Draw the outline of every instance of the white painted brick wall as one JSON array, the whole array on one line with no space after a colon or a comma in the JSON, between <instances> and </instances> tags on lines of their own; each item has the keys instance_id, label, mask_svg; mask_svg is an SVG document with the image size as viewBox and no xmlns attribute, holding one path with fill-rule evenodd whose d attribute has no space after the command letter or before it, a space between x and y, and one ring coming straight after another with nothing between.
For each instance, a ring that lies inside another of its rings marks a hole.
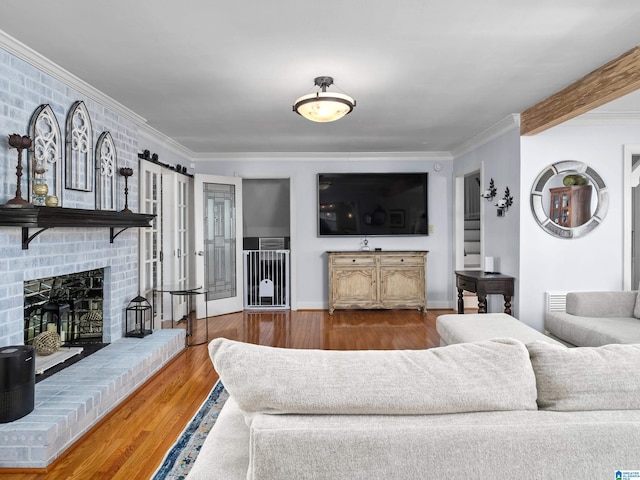
<instances>
[{"instance_id":1,"label":"white painted brick wall","mask_svg":"<svg viewBox=\"0 0 640 480\"><path fill-rule=\"evenodd\" d=\"M138 229L132 228L119 235L113 244L109 243L109 228L53 228L42 233L31 242L28 250L21 250L21 229L17 227L0 227L0 346L23 344L23 281L105 267L104 338L109 342L121 337L124 331L124 310L131 299L137 295L138 287ZM64 139L66 118L70 107L77 100L85 101L93 126L94 145L102 131L110 131L117 149L118 167L134 168L134 175L129 184L129 209L138 212L138 127L132 122L0 48L0 205L15 197L17 153L15 149L8 149L7 136L14 133L26 135L32 112L42 104L49 104L54 111ZM95 205L95 191L83 192L64 189L62 193L62 207L93 209ZM22 197L27 198L27 153L23 151L23 166ZM124 180L118 176L118 209L124 206ZM107 277L114 283L110 287L106 284Z\"/></svg>"}]
</instances>

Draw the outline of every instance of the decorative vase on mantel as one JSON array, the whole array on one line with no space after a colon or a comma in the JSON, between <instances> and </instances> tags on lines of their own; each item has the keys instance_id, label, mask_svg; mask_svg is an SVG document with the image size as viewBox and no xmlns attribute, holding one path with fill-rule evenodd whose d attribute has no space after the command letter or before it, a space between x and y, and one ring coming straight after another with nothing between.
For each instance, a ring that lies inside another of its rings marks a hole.
<instances>
[{"instance_id":1,"label":"decorative vase on mantel","mask_svg":"<svg viewBox=\"0 0 640 480\"><path fill-rule=\"evenodd\" d=\"M44 206L45 204L46 198L49 192L48 186L44 177L44 175L38 176L34 175L32 182L32 203L37 206Z\"/></svg>"},{"instance_id":2,"label":"decorative vase on mantel","mask_svg":"<svg viewBox=\"0 0 640 480\"><path fill-rule=\"evenodd\" d=\"M32 162L32 179L31 200L34 205L39 206L45 206L46 198L49 193L49 188L46 182L46 174L47 170L45 160L36 156Z\"/></svg>"}]
</instances>

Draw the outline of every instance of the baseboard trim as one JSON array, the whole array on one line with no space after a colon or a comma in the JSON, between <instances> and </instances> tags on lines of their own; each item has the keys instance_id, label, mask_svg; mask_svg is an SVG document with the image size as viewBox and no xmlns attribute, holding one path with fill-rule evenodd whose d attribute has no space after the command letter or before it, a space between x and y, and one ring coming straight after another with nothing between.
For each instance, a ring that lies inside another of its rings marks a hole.
<instances>
[{"instance_id":1,"label":"baseboard trim","mask_svg":"<svg viewBox=\"0 0 640 480\"><path fill-rule=\"evenodd\" d=\"M298 301L296 307L291 309L295 311L300 310L328 310L328 302L302 302ZM457 307L456 302L448 301L429 301L427 305L427 310L432 309L456 309Z\"/></svg>"}]
</instances>

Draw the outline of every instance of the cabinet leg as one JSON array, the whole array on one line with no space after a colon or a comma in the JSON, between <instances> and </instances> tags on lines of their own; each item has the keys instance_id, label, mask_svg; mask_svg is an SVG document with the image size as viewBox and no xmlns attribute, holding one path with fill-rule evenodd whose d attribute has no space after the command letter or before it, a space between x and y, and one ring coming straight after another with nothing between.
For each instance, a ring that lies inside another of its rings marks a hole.
<instances>
[{"instance_id":1,"label":"cabinet leg","mask_svg":"<svg viewBox=\"0 0 640 480\"><path fill-rule=\"evenodd\" d=\"M486 314L487 310L486 295L484 296L478 295L478 313L482 313Z\"/></svg>"},{"instance_id":2,"label":"cabinet leg","mask_svg":"<svg viewBox=\"0 0 640 480\"><path fill-rule=\"evenodd\" d=\"M504 302L505 309L505 313L509 314L507 315L512 315L511 305L511 301L512 297L510 296L504 295L505 304Z\"/></svg>"},{"instance_id":3,"label":"cabinet leg","mask_svg":"<svg viewBox=\"0 0 640 480\"><path fill-rule=\"evenodd\" d=\"M464 305L463 294L463 290L458 288L458 314L464 314Z\"/></svg>"}]
</instances>

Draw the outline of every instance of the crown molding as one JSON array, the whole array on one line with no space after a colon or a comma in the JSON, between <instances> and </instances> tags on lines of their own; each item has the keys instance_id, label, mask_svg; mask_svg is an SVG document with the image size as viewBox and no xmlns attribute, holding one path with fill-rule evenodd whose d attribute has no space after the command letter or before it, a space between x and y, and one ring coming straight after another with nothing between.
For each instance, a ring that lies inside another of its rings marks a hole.
<instances>
[{"instance_id":1,"label":"crown molding","mask_svg":"<svg viewBox=\"0 0 640 480\"><path fill-rule=\"evenodd\" d=\"M451 161L453 158L450 152L438 152L433 152L242 152L220 153L196 153L192 158L195 162L212 161L283 161L338 161L342 162L347 161L387 161L391 160L412 161Z\"/></svg>"},{"instance_id":2,"label":"crown molding","mask_svg":"<svg viewBox=\"0 0 640 480\"><path fill-rule=\"evenodd\" d=\"M453 158L457 158L469 152L474 150L496 138L513 129L520 128L520 114L511 114L506 117L492 126L481 132L454 149L451 151Z\"/></svg>"},{"instance_id":3,"label":"crown molding","mask_svg":"<svg viewBox=\"0 0 640 480\"><path fill-rule=\"evenodd\" d=\"M60 81L120 115L131 121L137 125L142 125L147 122L144 118L95 88L37 52L9 35L0 29L0 47L21 60L37 68L43 72Z\"/></svg>"},{"instance_id":4,"label":"crown molding","mask_svg":"<svg viewBox=\"0 0 640 480\"><path fill-rule=\"evenodd\" d=\"M193 161L193 159L196 154L192 151L161 132L152 127L147 124L140 125L138 131L140 140L146 140L154 143L166 149L175 154L185 158L190 161ZM139 148L142 150L146 149L141 145L139 140Z\"/></svg>"}]
</instances>

